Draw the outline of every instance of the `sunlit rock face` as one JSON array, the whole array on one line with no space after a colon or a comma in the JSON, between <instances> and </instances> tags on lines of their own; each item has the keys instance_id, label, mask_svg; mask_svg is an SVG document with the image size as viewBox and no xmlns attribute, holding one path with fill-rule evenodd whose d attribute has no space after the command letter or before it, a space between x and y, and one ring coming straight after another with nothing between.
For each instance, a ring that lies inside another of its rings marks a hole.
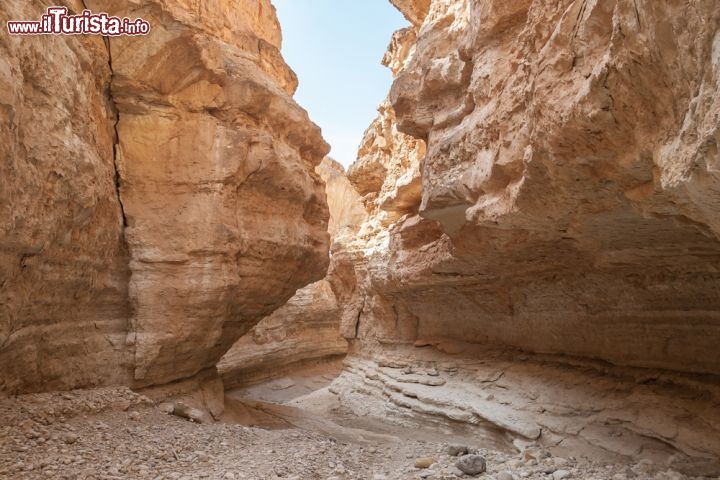
<instances>
[{"instance_id":1,"label":"sunlit rock face","mask_svg":"<svg viewBox=\"0 0 720 480\"><path fill-rule=\"evenodd\" d=\"M239 339L222 359L218 367L225 389L251 385L311 364L333 359L346 354L348 349L348 343L338 332L339 307L337 300L327 280L322 280L301 289L283 306L257 324L245 335Z\"/></svg>"},{"instance_id":2,"label":"sunlit rock face","mask_svg":"<svg viewBox=\"0 0 720 480\"><path fill-rule=\"evenodd\" d=\"M720 12L713 0L688 4L644 1L434 0L426 10L420 2L395 2L416 27L396 33L385 61L397 75L383 113L400 139L383 152L362 155L348 173L372 214L360 230L370 236L342 252L354 292L343 320L343 333L369 349L378 342L436 344L449 340L512 346L536 352L569 354L605 360L616 364L708 373L720 373L716 344L720 336L720 240L720 183L718 145L720 138ZM423 152L394 170L378 166L421 141Z\"/></svg>"},{"instance_id":3,"label":"sunlit rock face","mask_svg":"<svg viewBox=\"0 0 720 480\"><path fill-rule=\"evenodd\" d=\"M0 391L12 392L62 388L128 380L128 371L125 341L131 311L127 293L129 277L128 254L123 241L123 221L115 185L113 158L115 113L108 93L111 75L106 47L101 37L83 36L9 36L6 29L0 39ZM0 7L0 21L4 30L7 20L36 20L43 12L34 2L4 2Z\"/></svg>"},{"instance_id":4,"label":"sunlit rock face","mask_svg":"<svg viewBox=\"0 0 720 480\"><path fill-rule=\"evenodd\" d=\"M304 286L324 277L328 263L328 211L321 179L314 169L330 149L304 111L291 98L298 81L279 55L280 31L270 0L198 2L87 0L84 5L94 11L146 19L153 28L148 37L114 37L106 43L98 36L1 38L2 119L11 126L0 133L1 165L4 180L0 190L3 235L1 239L0 360L3 389L25 391L125 382L138 387L172 382L212 368L234 341ZM2 20L40 18L40 7L2 5ZM69 2L71 11L82 10L81 2Z\"/></svg>"},{"instance_id":5,"label":"sunlit rock face","mask_svg":"<svg viewBox=\"0 0 720 480\"><path fill-rule=\"evenodd\" d=\"M328 150L317 128L291 98L296 80L279 55L279 29L270 1L229 1L197 10L174 2L143 3L134 13L155 25L149 39L112 39L113 95L119 111L119 166L121 194L128 226L126 233L131 256L130 297L135 311L129 341L135 345L135 379L141 383L158 383L169 374L188 376L213 365L241 334L292 296L296 289L322 277L327 267L327 209L320 178L313 170ZM112 2L97 2L96 10L112 10Z\"/></svg>"},{"instance_id":6,"label":"sunlit rock face","mask_svg":"<svg viewBox=\"0 0 720 480\"><path fill-rule=\"evenodd\" d=\"M348 341L341 335L340 324L346 292L335 277L334 259L326 278L301 289L283 306L264 319L238 340L222 359L218 366L226 389L253 384L306 365L336 358L345 355L348 350ZM359 195L349 182L341 165L330 158L325 158L316 170L324 181L330 214L329 231L335 243L354 238L360 225L367 216Z\"/></svg>"},{"instance_id":7,"label":"sunlit rock face","mask_svg":"<svg viewBox=\"0 0 720 480\"><path fill-rule=\"evenodd\" d=\"M591 1L392 0L413 25L394 34L384 61L397 77L347 174L369 214L354 237L334 240L329 278L342 308L341 332L351 343L345 370L331 387L344 409L413 429L459 422L515 445L540 444L555 454L654 459L692 475L717 475L720 452L717 429L720 322L720 271L718 142L720 138L720 12L714 2Z\"/></svg>"}]
</instances>

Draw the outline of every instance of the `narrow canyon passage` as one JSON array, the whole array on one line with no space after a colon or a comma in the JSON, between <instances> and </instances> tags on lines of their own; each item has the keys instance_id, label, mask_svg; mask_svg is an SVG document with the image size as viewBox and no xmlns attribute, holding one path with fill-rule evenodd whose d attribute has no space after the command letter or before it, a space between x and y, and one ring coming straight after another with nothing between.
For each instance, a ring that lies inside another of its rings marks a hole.
<instances>
[{"instance_id":1,"label":"narrow canyon passage","mask_svg":"<svg viewBox=\"0 0 720 480\"><path fill-rule=\"evenodd\" d=\"M0 479L297 479L676 480L720 478L720 14L716 0L390 0L407 24L392 35L382 61L394 79L348 168L333 159L328 139L297 99L298 77L283 57L281 22L271 0L219 0L214 2L62 0L67 14L100 13L149 23L148 35L14 35L11 23L40 19L51 4L10 0L0 10L0 116Z\"/></svg>"}]
</instances>

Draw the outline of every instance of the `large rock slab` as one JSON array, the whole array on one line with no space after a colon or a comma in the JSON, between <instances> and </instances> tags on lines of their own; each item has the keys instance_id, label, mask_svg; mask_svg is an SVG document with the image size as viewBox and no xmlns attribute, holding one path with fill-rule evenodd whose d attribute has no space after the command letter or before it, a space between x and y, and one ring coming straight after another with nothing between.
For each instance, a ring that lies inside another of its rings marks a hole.
<instances>
[{"instance_id":1,"label":"large rock slab","mask_svg":"<svg viewBox=\"0 0 720 480\"><path fill-rule=\"evenodd\" d=\"M125 343L130 314L128 252L123 239L123 221L116 187L113 160L115 112L108 93L111 76L106 45L99 36L9 36L6 31L0 37L0 221L0 390L10 393L69 388L127 381L130 360ZM44 10L37 2L4 2L0 8L0 23L4 26L8 20L37 19Z\"/></svg>"},{"instance_id":2,"label":"large rock slab","mask_svg":"<svg viewBox=\"0 0 720 480\"><path fill-rule=\"evenodd\" d=\"M274 9L268 0L228 1L198 9L175 2L138 2L133 13L154 25L148 38L117 38L111 40L113 79L111 91L118 109L118 166L121 197L125 213L132 274L129 293L134 309L128 340L135 348L134 376L137 384L154 384L170 378L188 377L213 366L238 337L292 296L296 289L322 277L327 267L327 208L320 178L313 170L329 149L318 129L291 97L297 82L279 54L280 36ZM122 11L112 2L94 1L93 8L118 14Z\"/></svg>"},{"instance_id":3,"label":"large rock slab","mask_svg":"<svg viewBox=\"0 0 720 480\"><path fill-rule=\"evenodd\" d=\"M342 332L362 343L438 343L445 339L516 346L528 350L598 358L618 364L718 374L720 366L716 345L720 335L720 254L718 153L720 102L720 14L714 1L692 3L571 0L548 2L537 0L493 1L436 0L425 13L424 2L395 2L416 27L396 33L385 61L397 76L381 118L391 118L397 134L393 144L374 126L365 145L392 145L387 150L361 148L361 158L350 170L350 179L367 199L371 216L361 229L370 236L350 244L335 258L345 258L355 290ZM392 161L410 146L401 134L425 143L426 155L403 164ZM417 175L421 192L409 196L393 184ZM392 218L384 208L398 205L403 216Z\"/></svg>"},{"instance_id":4,"label":"large rock slab","mask_svg":"<svg viewBox=\"0 0 720 480\"><path fill-rule=\"evenodd\" d=\"M340 326L343 308L337 287L331 281L335 270L331 267L326 278L298 290L287 303L265 318L238 340L222 359L218 366L225 388L230 389L260 382L310 363L321 362L345 355L348 351L348 342L341 334ZM316 170L324 180L330 214L329 231L335 242L346 237L354 237L357 230L367 215L359 195L346 177L342 166L330 158L325 158Z\"/></svg>"},{"instance_id":5,"label":"large rock slab","mask_svg":"<svg viewBox=\"0 0 720 480\"><path fill-rule=\"evenodd\" d=\"M72 13L87 8L120 16L141 17L152 24L151 35L140 37L2 37L0 113L9 126L0 133L1 202L0 274L0 381L4 390L23 391L120 383L141 387L167 383L214 371L215 364L235 340L292 296L297 289L324 277L328 263L328 210L321 180L315 169L329 149L305 111L291 99L298 80L280 57L280 29L270 0L199 2L87 0L67 3ZM44 8L11 2L0 9L2 20L39 18Z\"/></svg>"}]
</instances>

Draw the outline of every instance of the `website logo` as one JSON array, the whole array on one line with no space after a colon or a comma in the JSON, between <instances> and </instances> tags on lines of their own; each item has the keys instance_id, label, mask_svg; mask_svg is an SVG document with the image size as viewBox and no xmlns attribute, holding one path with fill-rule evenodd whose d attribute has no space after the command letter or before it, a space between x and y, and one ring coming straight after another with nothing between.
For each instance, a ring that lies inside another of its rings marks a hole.
<instances>
[{"instance_id":1,"label":"website logo","mask_svg":"<svg viewBox=\"0 0 720 480\"><path fill-rule=\"evenodd\" d=\"M79 35L126 36L147 35L151 32L150 23L140 18L134 20L110 16L106 13L93 14L90 10L84 10L80 15L68 15L67 7L49 7L46 14L42 15L39 21L7 21L7 27L10 35Z\"/></svg>"}]
</instances>

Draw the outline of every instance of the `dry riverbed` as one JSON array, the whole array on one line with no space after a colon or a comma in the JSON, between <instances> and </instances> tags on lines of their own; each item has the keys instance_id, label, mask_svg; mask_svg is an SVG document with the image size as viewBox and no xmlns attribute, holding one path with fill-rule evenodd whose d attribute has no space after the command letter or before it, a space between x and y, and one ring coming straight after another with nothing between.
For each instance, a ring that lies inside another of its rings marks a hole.
<instances>
[{"instance_id":1,"label":"dry riverbed","mask_svg":"<svg viewBox=\"0 0 720 480\"><path fill-rule=\"evenodd\" d=\"M311 414L304 420L292 417L300 410L286 411L284 406L267 408L267 414L276 416L282 428L265 429L229 423L199 424L165 413L147 398L123 388L29 395L0 399L0 478L17 479L53 478L62 479L298 479L438 479L479 478L505 480L520 478L555 480L564 479L681 479L688 478L654 464L610 465L592 464L579 459L554 457L538 448L530 447L522 452L502 452L484 449L482 445L463 444L486 459L487 471L474 477L463 474L456 466L459 458L449 441L416 440L343 427L328 420L320 421Z\"/></svg>"}]
</instances>

